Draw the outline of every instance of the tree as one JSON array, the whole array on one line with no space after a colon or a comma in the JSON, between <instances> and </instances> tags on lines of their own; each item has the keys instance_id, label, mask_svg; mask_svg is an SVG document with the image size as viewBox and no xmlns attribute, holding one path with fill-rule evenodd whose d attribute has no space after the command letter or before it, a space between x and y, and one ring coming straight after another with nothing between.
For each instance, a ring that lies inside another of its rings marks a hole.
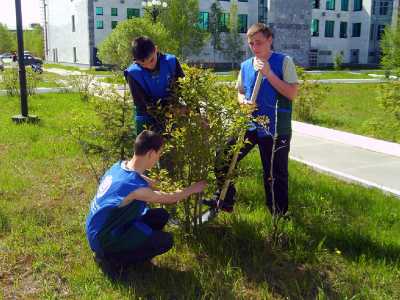
<instances>
[{"instance_id":1,"label":"tree","mask_svg":"<svg viewBox=\"0 0 400 300\"><path fill-rule=\"evenodd\" d=\"M163 51L175 53L177 49L177 44L171 36L168 30L160 23L153 24L148 18L134 18L120 22L116 28L112 32L100 45L98 55L102 62L118 66L122 70L124 69L132 63L131 44L135 38L144 35L150 37L155 43L161 51Z\"/></svg>"},{"instance_id":2,"label":"tree","mask_svg":"<svg viewBox=\"0 0 400 300\"><path fill-rule=\"evenodd\" d=\"M181 59L185 60L191 55L196 55L200 52L208 38L208 33L200 29L198 25L199 17L199 5L198 0L170 0L168 7L162 15L160 19L162 24L167 28L170 33L175 39L177 43L178 49L177 53Z\"/></svg>"},{"instance_id":3,"label":"tree","mask_svg":"<svg viewBox=\"0 0 400 300\"><path fill-rule=\"evenodd\" d=\"M381 43L382 55L381 63L384 68L389 74L391 73L400 78L400 20L397 24L391 27L386 27ZM393 81L391 81L379 87L379 96L380 102L385 109L390 113L394 114L399 126L400 124L400 83L397 79Z\"/></svg>"},{"instance_id":4,"label":"tree","mask_svg":"<svg viewBox=\"0 0 400 300\"><path fill-rule=\"evenodd\" d=\"M215 56L217 51L221 51L222 50L221 37L221 29L219 25L219 20L222 13L222 10L220 4L216 1L211 5L210 9L209 20L209 29L211 37L211 45L213 49L213 62L215 65Z\"/></svg>"},{"instance_id":5,"label":"tree","mask_svg":"<svg viewBox=\"0 0 400 300\"><path fill-rule=\"evenodd\" d=\"M43 33L43 29L40 25L36 25L32 30L25 30L24 33L24 48L29 51L36 56L44 58L44 52Z\"/></svg>"},{"instance_id":6,"label":"tree","mask_svg":"<svg viewBox=\"0 0 400 300\"><path fill-rule=\"evenodd\" d=\"M383 37L381 43L382 56L381 63L385 70L392 73L396 75L400 75L400 22L395 26L386 26Z\"/></svg>"},{"instance_id":7,"label":"tree","mask_svg":"<svg viewBox=\"0 0 400 300\"><path fill-rule=\"evenodd\" d=\"M223 51L225 57L230 60L232 65L232 70L237 62L240 61L244 55L245 51L243 49L243 40L239 32L238 6L236 1L233 1L230 10L230 15L229 32L225 38L225 45Z\"/></svg>"},{"instance_id":8,"label":"tree","mask_svg":"<svg viewBox=\"0 0 400 300\"><path fill-rule=\"evenodd\" d=\"M16 47L16 43L15 36L8 30L7 26L0 23L0 53L7 52L15 51Z\"/></svg>"}]
</instances>

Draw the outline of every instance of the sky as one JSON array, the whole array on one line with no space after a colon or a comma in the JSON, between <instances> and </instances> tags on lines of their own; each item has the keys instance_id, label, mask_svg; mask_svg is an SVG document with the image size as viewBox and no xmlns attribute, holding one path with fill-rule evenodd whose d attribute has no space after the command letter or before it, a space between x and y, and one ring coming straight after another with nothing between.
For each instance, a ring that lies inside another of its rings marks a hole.
<instances>
[{"instance_id":1,"label":"sky","mask_svg":"<svg viewBox=\"0 0 400 300\"><path fill-rule=\"evenodd\" d=\"M23 27L25 28L29 27L29 24L34 23L41 23L41 10L40 12L41 0L21 0L22 13L23 23ZM0 14L0 23L7 24L7 27L15 29L16 27L15 4L15 0L0 0L1 5Z\"/></svg>"}]
</instances>

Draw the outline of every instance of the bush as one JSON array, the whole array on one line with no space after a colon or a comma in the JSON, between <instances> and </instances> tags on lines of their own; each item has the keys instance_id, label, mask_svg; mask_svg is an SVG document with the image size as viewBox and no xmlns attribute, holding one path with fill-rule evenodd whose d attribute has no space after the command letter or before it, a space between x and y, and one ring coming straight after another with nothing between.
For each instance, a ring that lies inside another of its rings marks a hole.
<instances>
[{"instance_id":1,"label":"bush","mask_svg":"<svg viewBox=\"0 0 400 300\"><path fill-rule=\"evenodd\" d=\"M343 57L340 53L336 53L335 57L334 58L333 65L334 63L334 69L336 70L340 70L342 69Z\"/></svg>"},{"instance_id":2,"label":"bush","mask_svg":"<svg viewBox=\"0 0 400 300\"><path fill-rule=\"evenodd\" d=\"M113 163L118 160L124 160L131 157L133 153L133 143L135 139L135 130L132 121L133 115L132 102L127 91L121 95L115 87L111 86L106 88L99 87L96 91L97 97L90 97L87 105L92 105L98 118L91 126L81 126L79 121L81 118L80 113L75 114L76 123L70 131L80 144L96 179L98 181L107 168ZM95 163L100 157L100 165Z\"/></svg>"},{"instance_id":3,"label":"bush","mask_svg":"<svg viewBox=\"0 0 400 300\"><path fill-rule=\"evenodd\" d=\"M301 82L298 95L294 101L294 115L295 119L302 121L311 122L315 118L314 114L316 110L321 104L326 95L329 90L329 88L320 84L316 82L312 82L308 79L306 74L302 68L298 67L297 69L297 73Z\"/></svg>"},{"instance_id":4,"label":"bush","mask_svg":"<svg viewBox=\"0 0 400 300\"><path fill-rule=\"evenodd\" d=\"M175 53L177 49L176 43L167 30L162 24L158 23L154 24L146 18L135 18L120 22L112 32L100 45L98 55L102 62L108 64L116 65L122 70L129 66L132 62L131 44L134 39L142 35L146 35L152 39L161 51L163 51Z\"/></svg>"},{"instance_id":5,"label":"bush","mask_svg":"<svg viewBox=\"0 0 400 300\"><path fill-rule=\"evenodd\" d=\"M96 87L95 86L95 82L96 76L93 74L85 73L80 74L82 75L69 75L67 78L67 85L71 86L74 91L78 92L81 100L87 102L92 95Z\"/></svg>"},{"instance_id":6,"label":"bush","mask_svg":"<svg viewBox=\"0 0 400 300\"><path fill-rule=\"evenodd\" d=\"M391 81L388 83L386 83L380 86L379 95L379 99L382 106L389 112L393 114L398 122L399 126L400 124L400 81Z\"/></svg>"},{"instance_id":7,"label":"bush","mask_svg":"<svg viewBox=\"0 0 400 300\"><path fill-rule=\"evenodd\" d=\"M2 74L1 85L6 91L7 95L12 97L13 96L17 96L20 94L19 73L18 68L6 68ZM36 94L36 90L41 76L34 72L30 68L26 69L26 74L27 94L32 95Z\"/></svg>"},{"instance_id":8,"label":"bush","mask_svg":"<svg viewBox=\"0 0 400 300\"><path fill-rule=\"evenodd\" d=\"M238 103L236 90L218 83L216 76L209 71L184 66L185 77L179 80L179 87L171 97L170 106L158 112L160 117L166 117L166 127L165 134L167 138L166 149L170 151L169 155L173 160L169 175L174 182L181 186L187 186L192 183L206 178L209 183L209 191L213 192L216 188L214 170L216 163L216 152L224 148L229 138L242 136L247 128L248 118L250 111L242 109ZM195 195L181 204L178 208L177 218L181 220L186 231L191 231L195 229L201 215L200 202L201 195ZM223 162L235 151L239 150L243 143L240 138L240 142L221 158Z\"/></svg>"}]
</instances>

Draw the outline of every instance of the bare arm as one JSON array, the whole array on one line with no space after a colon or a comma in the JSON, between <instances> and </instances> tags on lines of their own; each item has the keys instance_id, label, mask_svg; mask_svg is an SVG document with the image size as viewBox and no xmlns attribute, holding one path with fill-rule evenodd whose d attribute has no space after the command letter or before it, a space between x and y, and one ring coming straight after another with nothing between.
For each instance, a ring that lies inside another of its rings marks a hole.
<instances>
[{"instance_id":1,"label":"bare arm","mask_svg":"<svg viewBox=\"0 0 400 300\"><path fill-rule=\"evenodd\" d=\"M205 181L202 181L195 183L188 187L183 189L183 190L172 193L168 193L160 191L155 191L150 188L140 188L131 193L125 198L120 206L125 206L134 200L139 199L146 202L152 203L171 204L176 203L181 200L186 198L195 193L198 193L203 191L207 185Z\"/></svg>"},{"instance_id":2,"label":"bare arm","mask_svg":"<svg viewBox=\"0 0 400 300\"><path fill-rule=\"evenodd\" d=\"M272 70L266 76L264 73L264 75L273 87L281 94L290 100L292 100L297 96L298 90L298 84L291 84L284 81L274 74Z\"/></svg>"},{"instance_id":3,"label":"bare arm","mask_svg":"<svg viewBox=\"0 0 400 300\"><path fill-rule=\"evenodd\" d=\"M255 67L256 69L261 71L262 73L273 87L281 94L290 100L292 100L297 96L298 90L298 84L296 83L288 83L283 80L282 80L272 71L268 62L264 62L256 58L255 63Z\"/></svg>"}]
</instances>

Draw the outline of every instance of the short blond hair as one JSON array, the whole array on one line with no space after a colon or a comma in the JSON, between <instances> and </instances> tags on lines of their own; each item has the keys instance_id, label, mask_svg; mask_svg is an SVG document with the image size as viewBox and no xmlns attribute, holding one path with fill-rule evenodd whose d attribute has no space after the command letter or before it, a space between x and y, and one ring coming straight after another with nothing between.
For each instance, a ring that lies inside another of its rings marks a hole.
<instances>
[{"instance_id":1,"label":"short blond hair","mask_svg":"<svg viewBox=\"0 0 400 300\"><path fill-rule=\"evenodd\" d=\"M252 38L255 35L260 32L264 35L264 37L268 38L272 36L272 32L270 28L263 23L255 23L249 28L247 32L247 36L248 38Z\"/></svg>"}]
</instances>

